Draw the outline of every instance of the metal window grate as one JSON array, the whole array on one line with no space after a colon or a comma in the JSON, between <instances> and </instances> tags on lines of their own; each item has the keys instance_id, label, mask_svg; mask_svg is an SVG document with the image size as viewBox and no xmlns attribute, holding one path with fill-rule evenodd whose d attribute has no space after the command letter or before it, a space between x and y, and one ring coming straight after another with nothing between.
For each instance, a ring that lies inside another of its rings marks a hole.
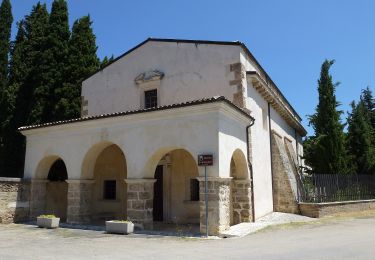
<instances>
[{"instance_id":1,"label":"metal window grate","mask_svg":"<svg viewBox=\"0 0 375 260\"><path fill-rule=\"evenodd\" d=\"M116 198L116 180L105 180L104 183L104 187L103 198L106 200L115 200Z\"/></svg>"},{"instance_id":2,"label":"metal window grate","mask_svg":"<svg viewBox=\"0 0 375 260\"><path fill-rule=\"evenodd\" d=\"M145 91L145 108L150 108L157 107L158 103L157 102L157 90L155 89L153 90Z\"/></svg>"}]
</instances>

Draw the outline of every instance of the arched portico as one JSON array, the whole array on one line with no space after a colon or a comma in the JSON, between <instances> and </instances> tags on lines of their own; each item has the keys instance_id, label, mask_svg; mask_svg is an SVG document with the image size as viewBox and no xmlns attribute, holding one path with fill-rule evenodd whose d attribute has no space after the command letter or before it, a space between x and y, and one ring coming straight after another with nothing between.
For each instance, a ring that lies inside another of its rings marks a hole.
<instances>
[{"instance_id":1,"label":"arched portico","mask_svg":"<svg viewBox=\"0 0 375 260\"><path fill-rule=\"evenodd\" d=\"M123 152L119 146L109 141L104 141L96 144L89 148L82 161L81 178L77 180L69 180L69 192L68 221L71 223L79 223L92 222L98 224L103 224L105 220L112 219L126 219L126 211L127 207L125 178L127 177L127 166L125 156Z\"/></svg>"}]
</instances>

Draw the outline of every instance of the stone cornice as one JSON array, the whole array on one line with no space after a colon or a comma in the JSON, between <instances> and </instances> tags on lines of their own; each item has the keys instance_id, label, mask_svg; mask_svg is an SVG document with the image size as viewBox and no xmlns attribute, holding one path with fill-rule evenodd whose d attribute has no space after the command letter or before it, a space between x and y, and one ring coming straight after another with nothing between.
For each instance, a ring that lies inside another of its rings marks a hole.
<instances>
[{"instance_id":1,"label":"stone cornice","mask_svg":"<svg viewBox=\"0 0 375 260\"><path fill-rule=\"evenodd\" d=\"M269 84L264 80L258 72L254 71L247 71L247 79L251 81L252 85L262 96L266 101L270 103L273 108L285 119L287 123L297 130L297 131L301 136L305 136L307 132L306 131L300 122L300 117L296 114L294 112L286 102L285 102L283 97Z\"/></svg>"}]
</instances>

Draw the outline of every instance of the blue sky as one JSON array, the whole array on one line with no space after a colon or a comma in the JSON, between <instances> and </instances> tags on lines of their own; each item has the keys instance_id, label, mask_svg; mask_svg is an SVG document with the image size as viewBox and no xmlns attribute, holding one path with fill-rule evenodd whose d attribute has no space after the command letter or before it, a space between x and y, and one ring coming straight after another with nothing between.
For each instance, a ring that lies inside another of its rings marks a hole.
<instances>
[{"instance_id":1,"label":"blue sky","mask_svg":"<svg viewBox=\"0 0 375 260\"><path fill-rule=\"evenodd\" d=\"M68 0L71 24L80 17L89 13L92 18L94 31L97 37L98 54L101 58L107 55L117 56L149 37L160 37L171 38L240 41L244 42L298 112L303 118L303 123L312 135L311 128L307 127L307 115L313 113L317 102L317 83L321 64L326 58L337 60L331 71L335 81L342 82L337 90L337 98L342 104L341 109L347 110L351 101L358 98L362 88L369 86L374 92L375 80L375 1L371 0L304 0L264 0L260 1L220 0L195 0L183 1L171 0L149 1L139 0L135 1L113 0ZM32 6L37 1L23 0L12 0L14 20L17 21L30 12ZM50 9L52 0L46 1Z\"/></svg>"}]
</instances>

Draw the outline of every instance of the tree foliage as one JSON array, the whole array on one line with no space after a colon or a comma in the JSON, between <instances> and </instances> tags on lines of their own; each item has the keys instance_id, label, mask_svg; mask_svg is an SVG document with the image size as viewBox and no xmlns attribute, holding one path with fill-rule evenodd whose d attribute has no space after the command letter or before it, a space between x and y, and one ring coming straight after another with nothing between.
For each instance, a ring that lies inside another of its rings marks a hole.
<instances>
[{"instance_id":1,"label":"tree foliage","mask_svg":"<svg viewBox=\"0 0 375 260\"><path fill-rule=\"evenodd\" d=\"M352 110L349 114L348 121L348 133L347 137L348 141L348 146L351 156L351 164L355 173L362 174L375 174L375 147L373 142L374 138L374 130L371 124L371 119L366 107L365 101L361 97L361 99L357 105L354 101L351 104Z\"/></svg>"},{"instance_id":2,"label":"tree foliage","mask_svg":"<svg viewBox=\"0 0 375 260\"><path fill-rule=\"evenodd\" d=\"M17 24L18 29L16 37L10 48L10 60L6 62L7 74L8 78L5 87L1 93L3 97L1 118L0 125L2 130L0 150L0 176L22 176L25 153L25 138L16 130L23 125L35 124L64 119L80 117L80 89L82 80L101 66L96 55L97 48L95 36L91 27L92 23L89 16L85 16L75 22L71 33L69 28L68 17L68 8L65 0L54 0L50 15L45 5L38 2L27 16ZM4 28L6 24L0 17L0 28ZM4 0L2 5L10 1ZM0 36L3 35L1 29Z\"/></svg>"},{"instance_id":3,"label":"tree foliage","mask_svg":"<svg viewBox=\"0 0 375 260\"><path fill-rule=\"evenodd\" d=\"M329 72L330 68L334 63L334 61L325 60L321 68L320 78L318 81L318 86L319 100L315 114L309 116L309 123L314 129L315 135L308 138L304 145L304 151L306 162L312 169L313 172L318 173L330 174L339 173L345 174L349 172L347 161L348 157L345 145L344 127L340 120L342 112L337 109L339 105L336 99L335 92L337 84L333 83L332 77Z\"/></svg>"}]
</instances>

